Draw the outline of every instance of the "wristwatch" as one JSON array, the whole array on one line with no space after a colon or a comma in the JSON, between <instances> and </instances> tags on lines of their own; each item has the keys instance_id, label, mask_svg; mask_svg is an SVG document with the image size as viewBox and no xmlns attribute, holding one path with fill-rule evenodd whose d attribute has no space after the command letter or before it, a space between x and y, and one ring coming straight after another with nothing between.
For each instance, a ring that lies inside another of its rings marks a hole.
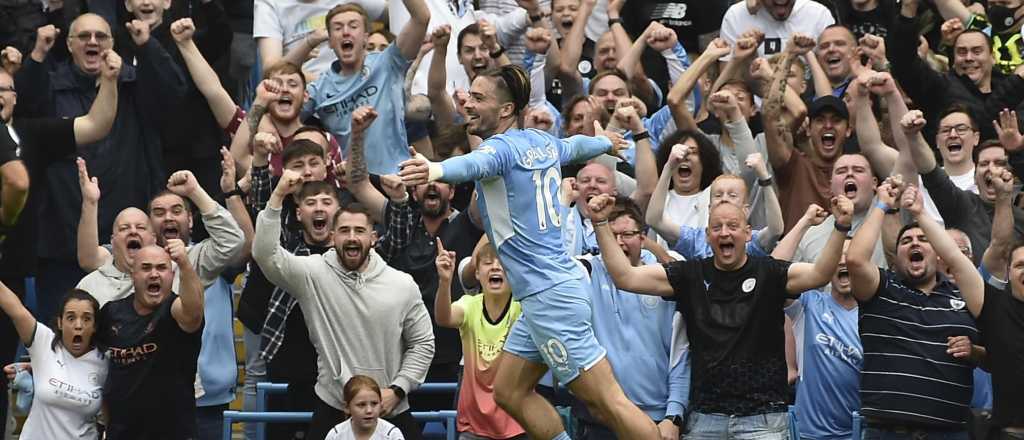
<instances>
[{"instance_id":1,"label":"wristwatch","mask_svg":"<svg viewBox=\"0 0 1024 440\"><path fill-rule=\"evenodd\" d=\"M665 418L671 421L672 423L678 427L682 428L684 423L684 418L680 415L674 415L670 417Z\"/></svg>"},{"instance_id":2,"label":"wristwatch","mask_svg":"<svg viewBox=\"0 0 1024 440\"><path fill-rule=\"evenodd\" d=\"M396 385L390 385L389 388L395 393L396 397L400 400L404 399L406 396L406 391L401 388L400 386Z\"/></svg>"}]
</instances>

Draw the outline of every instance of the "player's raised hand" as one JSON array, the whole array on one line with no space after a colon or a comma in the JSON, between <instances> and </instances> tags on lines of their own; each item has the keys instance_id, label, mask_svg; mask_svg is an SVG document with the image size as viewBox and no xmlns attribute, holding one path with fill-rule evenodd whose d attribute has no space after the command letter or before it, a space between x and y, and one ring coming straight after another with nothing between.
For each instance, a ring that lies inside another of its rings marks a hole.
<instances>
[{"instance_id":1,"label":"player's raised hand","mask_svg":"<svg viewBox=\"0 0 1024 440\"><path fill-rule=\"evenodd\" d=\"M402 162L399 166L400 168L399 175L407 187L411 187L429 182L430 174L430 168L431 162L425 158L422 154L417 153L414 147L410 146L409 149L411 158Z\"/></svg>"}]
</instances>

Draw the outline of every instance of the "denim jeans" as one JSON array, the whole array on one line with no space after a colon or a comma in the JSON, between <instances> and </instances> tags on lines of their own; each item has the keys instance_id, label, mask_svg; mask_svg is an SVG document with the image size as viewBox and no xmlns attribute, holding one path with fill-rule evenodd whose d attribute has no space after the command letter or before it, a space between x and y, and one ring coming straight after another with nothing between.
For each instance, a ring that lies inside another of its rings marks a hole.
<instances>
[{"instance_id":1,"label":"denim jeans","mask_svg":"<svg viewBox=\"0 0 1024 440\"><path fill-rule=\"evenodd\" d=\"M256 411L256 383L266 381L267 374L265 361L259 357L261 342L261 336L252 332L247 328L243 328L243 339L246 349L245 376L243 386L244 399L243 404L244 411ZM244 430L246 440L256 440L256 423L245 423Z\"/></svg>"},{"instance_id":2,"label":"denim jeans","mask_svg":"<svg viewBox=\"0 0 1024 440\"><path fill-rule=\"evenodd\" d=\"M892 429L887 429L869 426L864 428L862 435L862 440L968 440L968 434L966 430L957 431L918 429L914 430Z\"/></svg>"},{"instance_id":3,"label":"denim jeans","mask_svg":"<svg viewBox=\"0 0 1024 440\"><path fill-rule=\"evenodd\" d=\"M694 412L689 415L684 433L684 437L688 440L734 439L739 440L789 440L789 421L787 413L770 413L747 416L734 416L719 414L706 414Z\"/></svg>"}]
</instances>

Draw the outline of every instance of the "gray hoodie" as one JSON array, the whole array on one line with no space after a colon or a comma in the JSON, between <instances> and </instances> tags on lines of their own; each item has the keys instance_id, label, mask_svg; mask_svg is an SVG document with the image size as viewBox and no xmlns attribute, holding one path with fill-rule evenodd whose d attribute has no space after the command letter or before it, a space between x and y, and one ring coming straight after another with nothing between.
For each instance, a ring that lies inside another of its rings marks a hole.
<instances>
[{"instance_id":1,"label":"gray hoodie","mask_svg":"<svg viewBox=\"0 0 1024 440\"><path fill-rule=\"evenodd\" d=\"M396 385L411 393L424 381L434 353L434 337L430 319L418 287L411 276L388 266L374 250L370 251L365 271L349 271L342 266L334 248L321 255L295 256L279 245L281 210L268 208L258 215L252 255L270 282L287 291L296 299L302 309L312 342L318 353L318 378L314 389L318 397L336 409L343 409L343 385L354 375L361 374L375 379L382 388ZM406 398L393 409L392 414L404 412L410 407Z\"/></svg>"}]
</instances>

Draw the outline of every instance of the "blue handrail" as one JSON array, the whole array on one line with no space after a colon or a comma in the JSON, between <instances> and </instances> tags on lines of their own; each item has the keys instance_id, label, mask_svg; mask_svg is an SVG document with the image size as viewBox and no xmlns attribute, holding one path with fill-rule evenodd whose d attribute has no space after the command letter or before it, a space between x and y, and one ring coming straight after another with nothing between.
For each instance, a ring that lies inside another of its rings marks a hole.
<instances>
[{"instance_id":1,"label":"blue handrail","mask_svg":"<svg viewBox=\"0 0 1024 440\"><path fill-rule=\"evenodd\" d=\"M222 434L224 440L231 440L231 429L233 423L244 422L278 423L303 422L309 422L312 418L312 412L258 412L224 411L223 416L224 421ZM418 421L445 421L447 440L456 440L456 411L446 410L448 411L412 412L413 418Z\"/></svg>"},{"instance_id":2,"label":"blue handrail","mask_svg":"<svg viewBox=\"0 0 1024 440\"><path fill-rule=\"evenodd\" d=\"M267 395L280 394L287 392L288 385L284 383L260 382L256 384L256 402L255 413L267 413ZM424 383L413 392L417 394L424 393L436 393L455 392L458 384L449 382L441 382L437 383ZM258 422L256 428L256 438L259 440L266 440L266 422L272 421L250 420L253 422ZM451 425L446 427L446 431L451 432L455 431L454 422ZM272 422L282 423L293 422L296 420L280 420ZM268 414L298 414L300 413L277 412Z\"/></svg>"}]
</instances>

